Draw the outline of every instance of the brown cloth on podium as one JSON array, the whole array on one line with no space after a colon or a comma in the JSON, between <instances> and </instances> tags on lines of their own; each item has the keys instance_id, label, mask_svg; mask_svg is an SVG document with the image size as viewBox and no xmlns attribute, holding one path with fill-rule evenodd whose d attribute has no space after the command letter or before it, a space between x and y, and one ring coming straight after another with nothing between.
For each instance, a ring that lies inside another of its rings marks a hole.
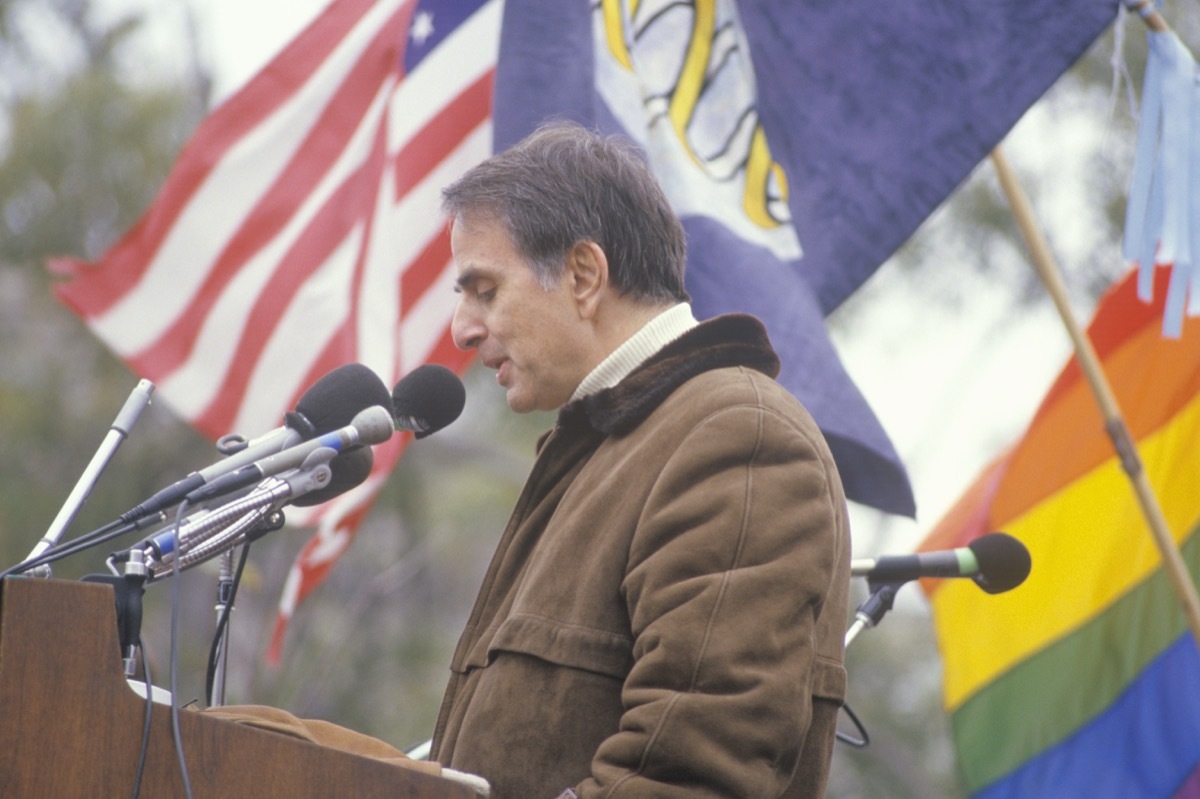
<instances>
[{"instance_id":1,"label":"brown cloth on podium","mask_svg":"<svg viewBox=\"0 0 1200 799\"><path fill-rule=\"evenodd\" d=\"M442 766L436 762L415 760L384 741L326 721L310 719L300 719L290 712L274 707L258 705L235 705L208 708L198 711L207 715L277 732L317 744L360 755L390 762L437 776L442 776Z\"/></svg>"}]
</instances>

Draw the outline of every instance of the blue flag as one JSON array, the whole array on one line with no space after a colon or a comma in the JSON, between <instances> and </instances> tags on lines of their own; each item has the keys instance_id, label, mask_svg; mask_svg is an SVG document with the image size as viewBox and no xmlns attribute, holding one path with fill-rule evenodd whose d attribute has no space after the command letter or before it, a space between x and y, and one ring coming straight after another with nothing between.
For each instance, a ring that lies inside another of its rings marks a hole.
<instances>
[{"instance_id":1,"label":"blue flag","mask_svg":"<svg viewBox=\"0 0 1200 799\"><path fill-rule=\"evenodd\" d=\"M567 118L607 132L626 134L642 146L688 231L688 286L698 318L734 311L753 313L764 321L782 361L781 382L808 407L829 441L850 499L891 513L915 514L913 495L904 467L879 422L842 367L823 319L878 268L1008 131L1025 111L1115 18L1118 0L928 0L921 2L770 0L662 2L506 0L494 108L497 152L517 141L548 118Z\"/></svg>"}]
</instances>

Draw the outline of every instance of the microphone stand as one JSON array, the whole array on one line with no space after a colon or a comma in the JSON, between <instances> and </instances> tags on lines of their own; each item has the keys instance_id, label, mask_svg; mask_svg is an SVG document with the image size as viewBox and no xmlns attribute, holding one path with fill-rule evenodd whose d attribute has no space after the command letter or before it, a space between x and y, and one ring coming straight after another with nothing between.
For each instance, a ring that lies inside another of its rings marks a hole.
<instances>
[{"instance_id":1,"label":"microphone stand","mask_svg":"<svg viewBox=\"0 0 1200 799\"><path fill-rule=\"evenodd\" d=\"M221 555L215 608L217 630L211 667L212 680L208 698L211 707L224 704L225 682L229 645L229 627L236 584L233 566L233 552L240 545L244 547L258 538L283 526L285 519L280 507L288 501L329 484L333 474L328 462L337 454L332 449L322 448L311 453L302 466L292 474L267 478L258 488L190 523L177 527L174 544L169 552L161 553L149 546L139 552L147 571L147 582L172 575L174 569L184 570L216 556Z\"/></svg>"},{"instance_id":2,"label":"microphone stand","mask_svg":"<svg viewBox=\"0 0 1200 799\"><path fill-rule=\"evenodd\" d=\"M881 621L884 615L892 609L896 595L904 582L881 582L868 581L869 596L857 608L854 621L845 634L844 648L848 648L863 630L875 628ZM870 742L870 738L864 724L848 705L843 703L842 710L856 727L861 737L855 738L839 730L835 733L837 740L858 749L866 749Z\"/></svg>"},{"instance_id":3,"label":"microphone stand","mask_svg":"<svg viewBox=\"0 0 1200 799\"><path fill-rule=\"evenodd\" d=\"M227 668L229 642L234 584L233 575L233 549L224 551L221 556L217 588L217 599L215 607L218 636L215 643L216 651L211 695L209 699L209 706L219 706L224 704L225 686L225 675Z\"/></svg>"},{"instance_id":4,"label":"microphone stand","mask_svg":"<svg viewBox=\"0 0 1200 799\"><path fill-rule=\"evenodd\" d=\"M56 545L90 493L101 473L136 422L142 412L150 403L155 384L144 379L136 385L118 414L101 444L46 532L23 562L32 561ZM25 572L31 576L49 578L52 571L47 563Z\"/></svg>"},{"instance_id":5,"label":"microphone stand","mask_svg":"<svg viewBox=\"0 0 1200 799\"><path fill-rule=\"evenodd\" d=\"M268 533L281 528L285 522L284 514L278 509L268 516L260 520L237 538L236 542L222 553L217 589L216 616L216 630L210 654L206 682L206 700L211 708L224 705L225 679L228 663L231 618L238 586L248 553L248 546ZM240 561L235 571L233 564L234 551L240 545Z\"/></svg>"},{"instance_id":6,"label":"microphone stand","mask_svg":"<svg viewBox=\"0 0 1200 799\"><path fill-rule=\"evenodd\" d=\"M869 597L861 603L856 611L855 620L847 631L844 644L847 649L863 630L874 628L881 622L884 615L892 609L895 598L903 582L888 582L882 583L868 582Z\"/></svg>"}]
</instances>

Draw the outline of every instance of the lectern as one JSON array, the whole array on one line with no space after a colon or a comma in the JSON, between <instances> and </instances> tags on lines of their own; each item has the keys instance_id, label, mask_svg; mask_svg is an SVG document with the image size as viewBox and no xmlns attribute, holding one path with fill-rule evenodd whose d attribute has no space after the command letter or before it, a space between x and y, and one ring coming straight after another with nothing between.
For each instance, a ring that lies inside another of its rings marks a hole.
<instances>
[{"instance_id":1,"label":"lectern","mask_svg":"<svg viewBox=\"0 0 1200 799\"><path fill-rule=\"evenodd\" d=\"M121 670L114 598L109 585L13 577L0 582L0 797L120 797L132 795L142 743L146 701L130 689ZM406 799L475 799L474 791L461 783L272 732L185 710L179 713L180 736L194 797L402 797ZM154 705L140 796L153 798L185 795L171 732L170 707Z\"/></svg>"}]
</instances>

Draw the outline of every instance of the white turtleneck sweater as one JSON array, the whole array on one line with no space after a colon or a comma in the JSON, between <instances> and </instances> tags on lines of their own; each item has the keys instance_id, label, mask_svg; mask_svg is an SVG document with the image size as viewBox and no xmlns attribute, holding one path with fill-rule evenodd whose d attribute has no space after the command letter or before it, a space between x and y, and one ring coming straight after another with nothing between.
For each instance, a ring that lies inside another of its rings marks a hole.
<instances>
[{"instance_id":1,"label":"white turtleneck sweater","mask_svg":"<svg viewBox=\"0 0 1200 799\"><path fill-rule=\"evenodd\" d=\"M680 303L654 317L595 367L581 382L571 397L572 401L616 385L637 367L669 343L675 340L698 324L688 303Z\"/></svg>"}]
</instances>

